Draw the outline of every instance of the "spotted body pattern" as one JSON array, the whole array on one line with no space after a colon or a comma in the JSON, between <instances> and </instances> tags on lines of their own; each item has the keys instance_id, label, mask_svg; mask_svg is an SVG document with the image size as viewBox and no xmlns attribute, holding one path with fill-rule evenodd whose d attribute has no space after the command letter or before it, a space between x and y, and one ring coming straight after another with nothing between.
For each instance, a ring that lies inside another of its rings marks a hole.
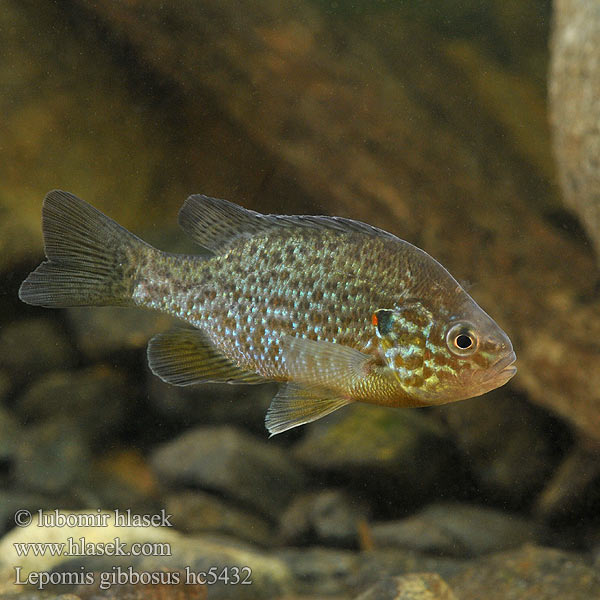
<instances>
[{"instance_id":1,"label":"spotted body pattern","mask_svg":"<svg viewBox=\"0 0 600 600\"><path fill-rule=\"evenodd\" d=\"M506 382L514 373L514 352L506 335L439 263L419 249L393 235L362 223L333 217L293 217L259 214L224 201L202 196L190 196L180 214L180 225L201 245L213 252L211 258L171 255L152 248L76 197L62 192L50 192L44 205L44 229L48 259L24 282L20 296L27 302L49 306L84 304L131 304L170 313L196 328L157 335L148 346L151 370L167 381L181 385L207 381L256 383L270 380L288 382L274 400L267 416L267 426L273 434L312 420L355 400L398 407L439 404L480 394ZM85 247L76 253L77 246L85 238ZM59 292L56 280L68 288Z\"/></svg>"},{"instance_id":2,"label":"spotted body pattern","mask_svg":"<svg viewBox=\"0 0 600 600\"><path fill-rule=\"evenodd\" d=\"M339 233L333 240L328 232L309 229L295 232L284 229L277 235L249 239L224 254L203 262L190 258L185 262L161 267L162 255L155 256L158 263L149 262L133 294L137 305L170 312L205 332L217 348L244 368L258 373L266 379L282 381L301 376L288 361L282 338L289 335L316 341L334 342L376 355L377 341L376 329L372 326L371 316L380 306L393 306L401 300L403 288L407 294L412 265L390 261L390 245L398 242L376 238L365 240L360 233ZM381 277L400 282L394 291L379 285ZM377 389L365 390L365 399L372 398ZM415 347L406 346L408 364ZM412 343L422 344L423 338L416 336ZM410 377L413 370L406 368Z\"/></svg>"}]
</instances>

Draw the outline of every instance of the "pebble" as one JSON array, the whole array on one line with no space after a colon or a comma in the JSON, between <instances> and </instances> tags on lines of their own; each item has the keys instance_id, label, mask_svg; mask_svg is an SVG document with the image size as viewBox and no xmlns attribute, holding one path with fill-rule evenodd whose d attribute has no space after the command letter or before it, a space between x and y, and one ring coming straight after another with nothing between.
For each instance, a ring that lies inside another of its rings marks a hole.
<instances>
[{"instance_id":1,"label":"pebble","mask_svg":"<svg viewBox=\"0 0 600 600\"><path fill-rule=\"evenodd\" d=\"M28 510L32 513L48 504L48 498L41 494L15 490L13 488L0 490L0 536L7 532L15 526L15 516L18 510Z\"/></svg>"},{"instance_id":2,"label":"pebble","mask_svg":"<svg viewBox=\"0 0 600 600\"><path fill-rule=\"evenodd\" d=\"M461 600L547 600L567 599L572 600L592 600L600 597L600 571L592 567L579 555L551 548L529 545L519 549L490 555L468 563L462 571L449 580L449 584Z\"/></svg>"},{"instance_id":3,"label":"pebble","mask_svg":"<svg viewBox=\"0 0 600 600\"><path fill-rule=\"evenodd\" d=\"M288 547L280 550L277 554L287 565L294 577L296 592L300 594L314 594L322 597L328 595L346 593L352 589L352 578L359 567L361 560L357 553L345 550L315 547L306 549L300 549Z\"/></svg>"},{"instance_id":4,"label":"pebble","mask_svg":"<svg viewBox=\"0 0 600 600\"><path fill-rule=\"evenodd\" d=\"M415 573L402 576L386 578L382 580L354 599L356 600L457 600L457 598L444 580L437 573Z\"/></svg>"},{"instance_id":5,"label":"pebble","mask_svg":"<svg viewBox=\"0 0 600 600\"><path fill-rule=\"evenodd\" d=\"M111 522L105 527L78 527L72 528L40 527L36 514L31 525L10 531L0 541L0 575L10 570L14 578L13 565L21 565L23 574L32 571L62 571L73 566L72 558L63 555L18 557L14 547L15 542L66 543L70 537L77 541L82 537L95 544L113 542L116 537L130 549L134 543L145 544L161 544L160 549L143 556L130 557L98 556L78 557L76 564L77 572L82 565L86 570L112 574L120 570L127 573L129 569L136 573L188 570L190 574L188 581L194 583L193 574L208 573L212 567L217 575L223 573L233 578L236 566L241 578L247 579L251 584L224 583L222 579L210 588L210 599L248 600L258 598L276 598L290 592L293 587L292 575L286 563L278 557L260 551L250 545L240 546L213 540L206 536L185 536L167 527L116 527Z\"/></svg>"},{"instance_id":6,"label":"pebble","mask_svg":"<svg viewBox=\"0 0 600 600\"><path fill-rule=\"evenodd\" d=\"M413 573L430 572L438 573L444 580L448 581L465 567L465 560L451 557L428 555L411 550L392 548L378 548L360 553L360 560L357 568L353 573L349 581L351 589L355 591L364 590L386 578Z\"/></svg>"},{"instance_id":7,"label":"pebble","mask_svg":"<svg viewBox=\"0 0 600 600\"><path fill-rule=\"evenodd\" d=\"M597 483L600 479L600 448L598 444L586 444L582 441L576 444L565 457L536 500L534 511L538 517L547 521L555 519L573 517L586 512L586 505L593 505L593 500L600 501L600 496Z\"/></svg>"},{"instance_id":8,"label":"pebble","mask_svg":"<svg viewBox=\"0 0 600 600\"><path fill-rule=\"evenodd\" d=\"M155 449L151 456L151 464L159 479L172 486L189 486L218 492L245 505L250 506L267 517L274 518L281 513L294 494L303 487L305 480L302 470L283 450L271 442L267 442L231 426L196 427Z\"/></svg>"},{"instance_id":9,"label":"pebble","mask_svg":"<svg viewBox=\"0 0 600 600\"><path fill-rule=\"evenodd\" d=\"M287 508L281 517L279 534L281 542L285 544L306 544L312 541L329 545L351 547L359 547L359 528L361 523L366 523L369 516L369 509L365 502L353 498L343 490L335 489L328 489L319 491L301 494L295 498Z\"/></svg>"},{"instance_id":10,"label":"pebble","mask_svg":"<svg viewBox=\"0 0 600 600\"><path fill-rule=\"evenodd\" d=\"M17 399L16 410L25 421L38 422L59 417L69 420L87 436L95 440L101 439L115 431L121 424L132 401L126 386L124 375L117 371L101 365L78 371L59 371L46 374L36 381Z\"/></svg>"},{"instance_id":11,"label":"pebble","mask_svg":"<svg viewBox=\"0 0 600 600\"><path fill-rule=\"evenodd\" d=\"M273 537L272 527L267 521L250 512L241 510L230 505L216 496L200 491L185 491L171 494L166 499L166 511L173 516L172 522L175 528L183 532L192 534L209 532L226 534L265 546L272 543Z\"/></svg>"},{"instance_id":12,"label":"pebble","mask_svg":"<svg viewBox=\"0 0 600 600\"><path fill-rule=\"evenodd\" d=\"M14 466L14 473L16 484L26 489L53 494L69 490L74 483L83 479L91 459L89 449L79 428L73 426L71 422L63 419L59 419L29 426L23 429L22 436L15 455Z\"/></svg>"},{"instance_id":13,"label":"pebble","mask_svg":"<svg viewBox=\"0 0 600 600\"><path fill-rule=\"evenodd\" d=\"M536 529L533 523L520 516L486 507L459 503L436 503L428 506L416 514L402 520L376 523L372 528L372 537L377 547L400 547L427 553L460 557L477 556L516 547L535 539Z\"/></svg>"}]
</instances>

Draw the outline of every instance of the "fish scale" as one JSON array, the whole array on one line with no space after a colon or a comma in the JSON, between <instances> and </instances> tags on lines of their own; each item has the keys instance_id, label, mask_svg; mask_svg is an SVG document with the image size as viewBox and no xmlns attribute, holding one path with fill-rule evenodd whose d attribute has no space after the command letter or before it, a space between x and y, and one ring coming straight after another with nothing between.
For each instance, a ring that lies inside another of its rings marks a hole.
<instances>
[{"instance_id":1,"label":"fish scale","mask_svg":"<svg viewBox=\"0 0 600 600\"><path fill-rule=\"evenodd\" d=\"M361 293L355 285L342 283L334 270L351 271L364 266L337 257L346 255L346 249L353 250L363 242L355 235L340 235L335 254L327 247L323 248L323 233L318 231L302 236L294 235L275 240L266 238L258 241L259 252L256 260L250 260L257 246L257 242L247 242L224 255L211 260L203 267L217 274L219 279L236 282L230 293L221 293L215 288L215 299L200 309L197 321L191 323L204 329L218 347L234 355L239 363L270 378L284 380L288 378L279 341L284 334L337 343L343 342L362 351L375 336L370 323L370 315L379 306L390 305L394 300L388 290L371 288ZM282 262L276 265L265 249L269 243L274 249L275 256L282 256ZM316 252L320 260L320 264L315 264L306 250L310 246L321 249ZM287 258L292 254L285 251L290 248L304 250L304 254L291 261ZM349 288L346 304L341 300L342 290L347 284ZM259 284L251 284L248 279L257 272ZM369 263L379 255L369 252ZM323 264L332 264L332 270L324 269ZM364 253L358 258L364 260Z\"/></svg>"},{"instance_id":2,"label":"fish scale","mask_svg":"<svg viewBox=\"0 0 600 600\"><path fill-rule=\"evenodd\" d=\"M265 418L271 435L314 420L354 401L402 407L435 405L479 395L507 382L515 373L515 356L509 338L440 264L423 251L389 233L366 224L337 217L263 215L228 202L200 195L189 197L179 214L180 225L196 242L211 252L209 257L173 255L151 247L82 200L65 192L53 191L44 200L43 223L47 259L22 284L19 295L27 303L51 307L90 305L131 305L169 313L193 327L156 335L149 343L148 357L151 370L168 383L187 385L209 381L233 383L284 382Z\"/></svg>"}]
</instances>

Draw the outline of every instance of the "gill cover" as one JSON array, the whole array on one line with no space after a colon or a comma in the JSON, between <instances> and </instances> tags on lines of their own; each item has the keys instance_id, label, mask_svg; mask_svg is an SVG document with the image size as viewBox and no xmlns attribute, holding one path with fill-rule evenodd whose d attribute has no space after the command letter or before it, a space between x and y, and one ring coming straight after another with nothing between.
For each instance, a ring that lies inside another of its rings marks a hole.
<instances>
[{"instance_id":1,"label":"gill cover","mask_svg":"<svg viewBox=\"0 0 600 600\"><path fill-rule=\"evenodd\" d=\"M418 301L412 301L394 309L380 309L373 314L373 323L376 327L376 333L380 340L380 349L381 357L385 363L394 373L399 382L406 388L419 387L424 381L427 375L424 371L426 358L427 342L433 322L433 316L430 310Z\"/></svg>"}]
</instances>

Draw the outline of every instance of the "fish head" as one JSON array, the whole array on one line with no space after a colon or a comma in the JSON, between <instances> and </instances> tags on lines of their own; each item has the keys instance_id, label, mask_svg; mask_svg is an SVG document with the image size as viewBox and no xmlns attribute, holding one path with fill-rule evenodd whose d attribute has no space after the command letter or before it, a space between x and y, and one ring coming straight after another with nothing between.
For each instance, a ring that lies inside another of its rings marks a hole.
<instances>
[{"instance_id":1,"label":"fish head","mask_svg":"<svg viewBox=\"0 0 600 600\"><path fill-rule=\"evenodd\" d=\"M509 337L475 302L464 290L460 289L455 302L442 307L416 300L407 302L390 310L379 310L372 316L379 340L379 353L396 378L403 392L418 405L438 405L478 396L503 385L515 375L516 371L514 364L516 357Z\"/></svg>"}]
</instances>

